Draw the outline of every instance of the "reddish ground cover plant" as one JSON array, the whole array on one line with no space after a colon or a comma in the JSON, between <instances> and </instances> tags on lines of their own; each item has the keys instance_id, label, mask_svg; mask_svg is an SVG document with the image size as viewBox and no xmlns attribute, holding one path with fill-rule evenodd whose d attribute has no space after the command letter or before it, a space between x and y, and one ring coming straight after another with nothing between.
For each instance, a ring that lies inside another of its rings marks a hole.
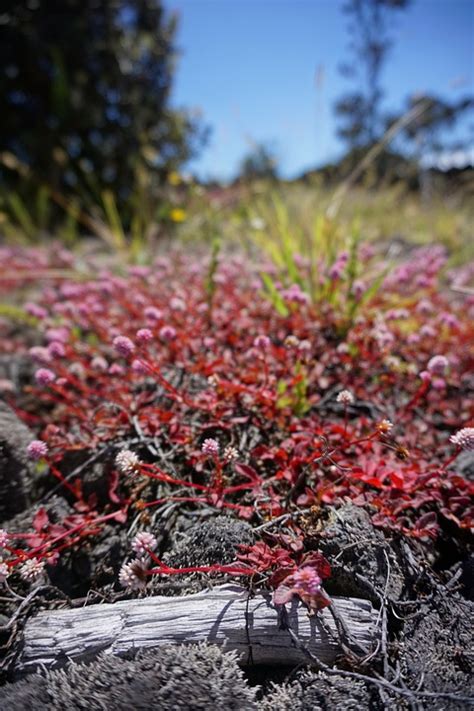
<instances>
[{"instance_id":1,"label":"reddish ground cover plant","mask_svg":"<svg viewBox=\"0 0 474 711\"><path fill-rule=\"evenodd\" d=\"M349 499L371 511L373 523L398 534L424 539L437 537L440 527L452 527L458 534L473 528L472 485L456 470L455 458L460 449L473 449L473 297L442 291L438 277L445 261L441 250L422 249L387 275L379 291L359 280L347 278L348 258L341 254L320 276L328 299L314 305L298 283L290 284L273 272L273 298L267 298L258 267L251 267L242 256L228 256L212 267L213 289L209 289L209 261L178 255L157 259L151 267L132 267L120 275L105 270L90 280L54 279L23 308L35 318L35 342L18 333L14 343L36 363L34 380L19 398L7 392L6 397L39 438L29 446L30 458L43 462L43 476L54 476L75 513L52 525L44 514L37 514L32 535L22 535L20 547L15 532L3 533L2 579L17 569L28 579L39 573L43 563L53 564L65 548L79 545L108 521L122 522L172 501L187 506L228 510L258 526L282 516L293 526L296 542L263 540L241 554L240 563L198 570L255 576L276 588L276 600L283 602L297 594L313 611L327 604L321 584L330 572L325 561L302 548L298 510L314 510ZM155 557L151 540L122 570L121 583L139 589L150 575L189 572L171 568ZM107 481L106 495L88 490L70 462L101 461ZM22 270L30 257L15 252L15 266L24 285ZM3 320L1 336L9 339L9 321ZM301 284L307 267L302 261Z\"/></svg>"}]
</instances>

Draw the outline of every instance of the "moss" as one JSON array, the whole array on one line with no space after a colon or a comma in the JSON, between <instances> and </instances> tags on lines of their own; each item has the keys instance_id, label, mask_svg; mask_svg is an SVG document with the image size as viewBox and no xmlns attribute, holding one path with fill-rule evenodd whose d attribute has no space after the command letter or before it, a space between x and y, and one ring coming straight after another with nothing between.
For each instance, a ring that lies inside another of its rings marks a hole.
<instances>
[{"instance_id":1,"label":"moss","mask_svg":"<svg viewBox=\"0 0 474 711\"><path fill-rule=\"evenodd\" d=\"M43 675L36 674L25 680L2 687L1 711L22 711L31 707L38 711L103 711L110 708L115 711L188 710L228 709L232 711L251 711L257 708L254 699L255 692L247 685L233 653L224 653L216 646L202 644L186 646L170 646L139 652L134 659L128 660L102 655L92 664L72 664L63 670L53 671Z\"/></svg>"}]
</instances>

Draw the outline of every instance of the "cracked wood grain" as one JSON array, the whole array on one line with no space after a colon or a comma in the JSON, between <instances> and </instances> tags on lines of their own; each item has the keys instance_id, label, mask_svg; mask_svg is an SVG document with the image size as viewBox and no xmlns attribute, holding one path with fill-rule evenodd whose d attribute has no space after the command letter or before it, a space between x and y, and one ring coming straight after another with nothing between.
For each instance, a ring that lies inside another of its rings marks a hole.
<instances>
[{"instance_id":1,"label":"cracked wood grain","mask_svg":"<svg viewBox=\"0 0 474 711\"><path fill-rule=\"evenodd\" d=\"M27 622L24 631L22 649L16 664L16 672L20 675L40 667L51 668L62 666L69 660L78 661L93 659L100 652L123 657L137 649L157 647L161 645L207 641L237 652L241 664L248 663L250 653L254 664L291 665L306 661L304 654L292 645L285 630L279 629L277 610L268 598L260 594L250 599L246 590L233 586L222 586L202 593L180 597L153 597L121 601L111 604L99 604L81 608L45 611L39 613ZM341 651L333 617L326 609L310 619L305 607L296 601L287 607L290 622L310 651L329 665ZM373 650L378 633L376 625L377 613L368 600L343 597L334 597L333 602L351 637L362 646Z\"/></svg>"}]
</instances>

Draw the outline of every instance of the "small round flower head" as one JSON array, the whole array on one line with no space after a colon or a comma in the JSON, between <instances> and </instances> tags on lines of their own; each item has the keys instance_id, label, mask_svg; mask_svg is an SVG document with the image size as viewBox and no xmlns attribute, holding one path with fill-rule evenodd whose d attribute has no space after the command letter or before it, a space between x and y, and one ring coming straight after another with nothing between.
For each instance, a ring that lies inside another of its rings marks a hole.
<instances>
[{"instance_id":1,"label":"small round flower head","mask_svg":"<svg viewBox=\"0 0 474 711\"><path fill-rule=\"evenodd\" d=\"M48 347L48 352L52 358L63 358L65 355L65 349L64 344L60 341L52 341Z\"/></svg>"},{"instance_id":2,"label":"small round flower head","mask_svg":"<svg viewBox=\"0 0 474 711\"><path fill-rule=\"evenodd\" d=\"M19 571L22 578L26 581L31 582L36 580L43 574L45 566L44 562L36 558L32 558L24 562L20 567Z\"/></svg>"},{"instance_id":3,"label":"small round flower head","mask_svg":"<svg viewBox=\"0 0 474 711\"><path fill-rule=\"evenodd\" d=\"M330 268L328 272L328 275L330 279L334 281L340 279L344 273L345 265L341 263L337 262L336 261Z\"/></svg>"},{"instance_id":4,"label":"small round flower head","mask_svg":"<svg viewBox=\"0 0 474 711\"><path fill-rule=\"evenodd\" d=\"M299 592L309 595L313 595L320 591L321 585L321 579L315 570L308 566L300 569L291 575L291 585Z\"/></svg>"},{"instance_id":5,"label":"small round flower head","mask_svg":"<svg viewBox=\"0 0 474 711\"><path fill-rule=\"evenodd\" d=\"M0 529L0 549L5 548L9 539L9 537L8 532L4 529Z\"/></svg>"},{"instance_id":6,"label":"small round flower head","mask_svg":"<svg viewBox=\"0 0 474 711\"><path fill-rule=\"evenodd\" d=\"M442 355L434 355L429 361L427 365L427 370L431 373L439 375L443 375L448 367L449 363L446 357Z\"/></svg>"},{"instance_id":7,"label":"small round flower head","mask_svg":"<svg viewBox=\"0 0 474 711\"><path fill-rule=\"evenodd\" d=\"M124 357L128 357L132 355L135 351L135 345L131 339L125 336L116 336L113 341L113 345L115 349L120 355Z\"/></svg>"},{"instance_id":8,"label":"small round flower head","mask_svg":"<svg viewBox=\"0 0 474 711\"><path fill-rule=\"evenodd\" d=\"M219 444L216 440L211 438L206 438L203 443L201 449L203 453L210 456L214 456L218 455L219 451Z\"/></svg>"},{"instance_id":9,"label":"small round flower head","mask_svg":"<svg viewBox=\"0 0 474 711\"><path fill-rule=\"evenodd\" d=\"M284 345L289 348L296 347L298 347L300 342L298 338L295 335L291 334L285 338Z\"/></svg>"},{"instance_id":10,"label":"small round flower head","mask_svg":"<svg viewBox=\"0 0 474 711\"><path fill-rule=\"evenodd\" d=\"M148 368L145 362L139 359L134 359L131 364L131 369L136 373L140 374L144 374L148 372Z\"/></svg>"},{"instance_id":11,"label":"small round flower head","mask_svg":"<svg viewBox=\"0 0 474 711\"><path fill-rule=\"evenodd\" d=\"M34 346L29 349L29 354L33 360L44 365L50 363L52 359L52 357L47 347L39 346Z\"/></svg>"},{"instance_id":12,"label":"small round flower head","mask_svg":"<svg viewBox=\"0 0 474 711\"><path fill-rule=\"evenodd\" d=\"M4 529L0 529L0 549L5 548L9 539L9 537L8 532Z\"/></svg>"},{"instance_id":13,"label":"small round flower head","mask_svg":"<svg viewBox=\"0 0 474 711\"><path fill-rule=\"evenodd\" d=\"M38 384L45 386L49 385L55 381L56 377L54 372L46 368L39 368L35 373L35 379Z\"/></svg>"},{"instance_id":14,"label":"small round flower head","mask_svg":"<svg viewBox=\"0 0 474 711\"><path fill-rule=\"evenodd\" d=\"M342 390L338 395L336 399L338 403L341 403L347 406L354 403L355 400L353 394L348 390Z\"/></svg>"},{"instance_id":15,"label":"small round flower head","mask_svg":"<svg viewBox=\"0 0 474 711\"><path fill-rule=\"evenodd\" d=\"M270 340L267 336L263 335L259 335L254 339L253 344L253 346L258 349L264 351L264 350L268 350L271 344Z\"/></svg>"},{"instance_id":16,"label":"small round flower head","mask_svg":"<svg viewBox=\"0 0 474 711\"><path fill-rule=\"evenodd\" d=\"M122 565L119 574L119 582L124 587L133 590L142 590L146 587L147 579L147 568L145 562L139 559L136 559Z\"/></svg>"},{"instance_id":17,"label":"small round flower head","mask_svg":"<svg viewBox=\"0 0 474 711\"><path fill-rule=\"evenodd\" d=\"M426 370L419 372L419 376L423 383L428 383L431 381L432 377L430 372Z\"/></svg>"},{"instance_id":18,"label":"small round flower head","mask_svg":"<svg viewBox=\"0 0 474 711\"><path fill-rule=\"evenodd\" d=\"M451 436L450 441L453 445L454 444L464 450L474 451L474 427L467 427L463 428L453 435Z\"/></svg>"},{"instance_id":19,"label":"small round flower head","mask_svg":"<svg viewBox=\"0 0 474 711\"><path fill-rule=\"evenodd\" d=\"M355 280L352 287L352 292L355 299L360 299L366 290L367 288L366 283L361 280Z\"/></svg>"},{"instance_id":20,"label":"small round flower head","mask_svg":"<svg viewBox=\"0 0 474 711\"><path fill-rule=\"evenodd\" d=\"M101 372L105 372L106 371L108 367L108 363L106 359L104 357L100 356L95 356L91 361L90 365L93 370Z\"/></svg>"},{"instance_id":21,"label":"small round flower head","mask_svg":"<svg viewBox=\"0 0 474 711\"><path fill-rule=\"evenodd\" d=\"M120 376L124 374L124 369L120 364L116 363L112 363L109 368L108 371L110 375L113 375Z\"/></svg>"},{"instance_id":22,"label":"small round flower head","mask_svg":"<svg viewBox=\"0 0 474 711\"><path fill-rule=\"evenodd\" d=\"M162 318L163 314L162 313L159 309L153 306L149 306L144 309L144 314L147 320L150 321L157 321Z\"/></svg>"},{"instance_id":23,"label":"small round flower head","mask_svg":"<svg viewBox=\"0 0 474 711\"><path fill-rule=\"evenodd\" d=\"M137 471L140 464L140 460L138 456L133 451L124 449L120 451L117 455L115 459L115 464L117 468L121 473L126 474L131 474Z\"/></svg>"},{"instance_id":24,"label":"small round flower head","mask_svg":"<svg viewBox=\"0 0 474 711\"><path fill-rule=\"evenodd\" d=\"M387 419L382 419L377 425L377 430L381 433L388 433L392 430L394 425L391 421Z\"/></svg>"},{"instance_id":25,"label":"small round flower head","mask_svg":"<svg viewBox=\"0 0 474 711\"><path fill-rule=\"evenodd\" d=\"M30 315L41 320L47 318L48 312L44 308L33 302L27 302L24 307L25 311Z\"/></svg>"},{"instance_id":26,"label":"small round flower head","mask_svg":"<svg viewBox=\"0 0 474 711\"><path fill-rule=\"evenodd\" d=\"M48 448L46 443L40 440L34 440L27 446L27 453L29 458L35 461L37 461L47 456L48 452Z\"/></svg>"},{"instance_id":27,"label":"small round flower head","mask_svg":"<svg viewBox=\"0 0 474 711\"><path fill-rule=\"evenodd\" d=\"M226 462L230 462L238 460L239 454L238 450L234 447L230 445L227 445L224 450L223 453L223 457Z\"/></svg>"},{"instance_id":28,"label":"small round flower head","mask_svg":"<svg viewBox=\"0 0 474 711\"><path fill-rule=\"evenodd\" d=\"M9 574L9 568L7 564L1 559L0 560L0 584L4 583L6 580Z\"/></svg>"},{"instance_id":29,"label":"small round flower head","mask_svg":"<svg viewBox=\"0 0 474 711\"><path fill-rule=\"evenodd\" d=\"M147 343L153 340L153 334L151 330L147 328L142 328L137 331L136 336L137 342L143 344Z\"/></svg>"},{"instance_id":30,"label":"small round flower head","mask_svg":"<svg viewBox=\"0 0 474 711\"><path fill-rule=\"evenodd\" d=\"M176 331L172 326L168 325L165 325L160 329L159 334L160 339L164 341L171 341L175 339L177 334L176 335Z\"/></svg>"},{"instance_id":31,"label":"small round flower head","mask_svg":"<svg viewBox=\"0 0 474 711\"><path fill-rule=\"evenodd\" d=\"M132 542L132 550L139 555L143 555L147 554L149 550L154 550L157 544L157 540L155 536L149 532L144 531L137 534L134 538Z\"/></svg>"}]
</instances>

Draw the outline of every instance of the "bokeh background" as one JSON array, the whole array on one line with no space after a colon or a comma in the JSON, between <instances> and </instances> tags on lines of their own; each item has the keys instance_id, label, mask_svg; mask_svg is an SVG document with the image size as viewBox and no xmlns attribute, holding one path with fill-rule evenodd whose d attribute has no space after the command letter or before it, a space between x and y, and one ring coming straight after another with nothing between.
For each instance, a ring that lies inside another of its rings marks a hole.
<instances>
[{"instance_id":1,"label":"bokeh background","mask_svg":"<svg viewBox=\"0 0 474 711\"><path fill-rule=\"evenodd\" d=\"M2 239L12 242L37 241L53 235L71 244L89 235L130 253L133 259L143 259L151 244L175 236L208 242L217 228L230 241L243 242L250 230L275 240L272 207L277 196L292 223L304 232L320 217L339 221L342 230L357 216L363 219L368 237L379 239L397 235L416 242L442 241L461 260L469 248L474 162L473 75L474 4L469 0L62 0L2 0L0 18L1 93L0 130L0 225Z\"/></svg>"}]
</instances>

